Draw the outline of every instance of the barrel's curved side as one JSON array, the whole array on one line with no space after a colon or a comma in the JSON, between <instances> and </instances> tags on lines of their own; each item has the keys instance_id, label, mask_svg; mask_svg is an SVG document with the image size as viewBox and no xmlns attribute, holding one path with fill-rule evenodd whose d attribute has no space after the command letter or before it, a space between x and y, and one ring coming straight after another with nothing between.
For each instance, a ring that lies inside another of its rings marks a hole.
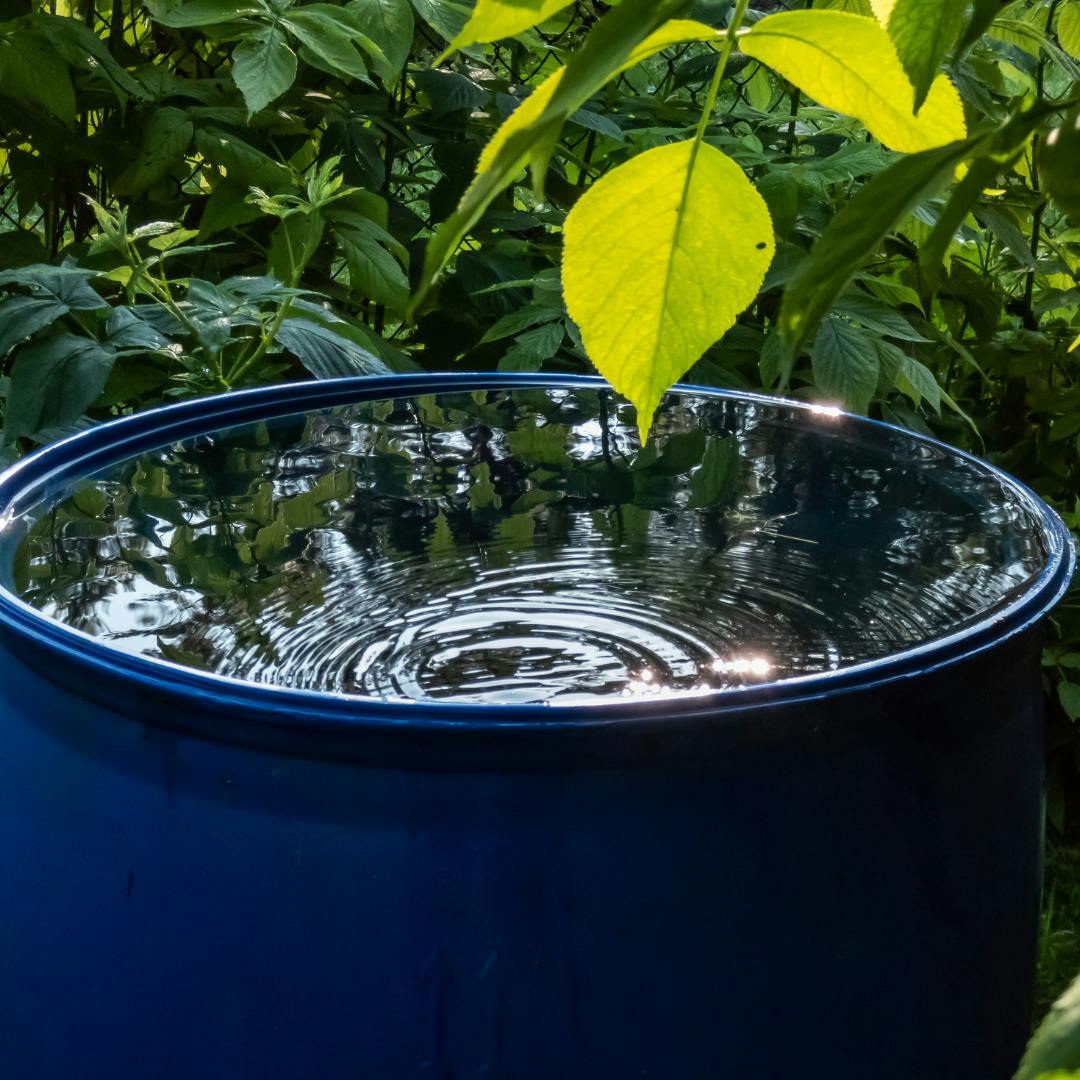
<instances>
[{"instance_id":1,"label":"barrel's curved side","mask_svg":"<svg viewBox=\"0 0 1080 1080\"><path fill-rule=\"evenodd\" d=\"M686 754L661 741L630 764L565 770L552 761L531 771L373 767L251 750L164 730L155 711L173 704L146 698L140 718L121 714L40 673L0 647L0 1055L8 1080L299 1076L576 1078L795 1075L834 1080L1008 1080L1027 1033L1038 904L1042 795L1042 706L1036 634L1029 632L979 656L888 687L797 705L800 723L780 739L754 737L755 724L697 723Z\"/></svg>"}]
</instances>

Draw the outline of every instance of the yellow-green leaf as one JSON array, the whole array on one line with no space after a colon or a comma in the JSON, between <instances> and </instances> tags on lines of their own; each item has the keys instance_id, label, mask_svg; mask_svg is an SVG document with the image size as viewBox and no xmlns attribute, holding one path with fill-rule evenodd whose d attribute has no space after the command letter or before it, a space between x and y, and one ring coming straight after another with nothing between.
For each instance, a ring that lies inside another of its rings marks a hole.
<instances>
[{"instance_id":1,"label":"yellow-green leaf","mask_svg":"<svg viewBox=\"0 0 1080 1080\"><path fill-rule=\"evenodd\" d=\"M914 91L887 33L875 19L837 11L810 11L777 13L760 20L740 42L741 51L769 65L827 108L859 119L880 142L897 151L912 153L941 146L967 137L960 96L944 74L935 79L917 118L914 114Z\"/></svg>"},{"instance_id":2,"label":"yellow-green leaf","mask_svg":"<svg viewBox=\"0 0 1080 1080\"><path fill-rule=\"evenodd\" d=\"M882 26L886 27L897 0L869 0L870 6L875 17Z\"/></svg>"},{"instance_id":3,"label":"yellow-green leaf","mask_svg":"<svg viewBox=\"0 0 1080 1080\"><path fill-rule=\"evenodd\" d=\"M714 147L689 141L653 148L607 174L579 199L565 221L562 279L568 311L579 327L589 357L616 390L635 403L643 441L662 395L730 326L757 294L774 253L773 228L766 204L737 164Z\"/></svg>"},{"instance_id":4,"label":"yellow-green leaf","mask_svg":"<svg viewBox=\"0 0 1080 1080\"><path fill-rule=\"evenodd\" d=\"M564 122L613 76L664 48L680 42L718 40L723 33L693 20L666 20L665 12L679 8L682 0L625 0L605 15L582 48L572 56L567 66L550 75L503 123L486 146L480 158L477 174L452 215L439 226L427 247L423 272L412 305L412 312L422 303L436 278L462 240L497 194L511 184L531 160L535 173L541 173ZM656 29L636 42L627 31L640 24L645 11L657 21ZM609 32L598 37L601 27Z\"/></svg>"},{"instance_id":5,"label":"yellow-green leaf","mask_svg":"<svg viewBox=\"0 0 1080 1080\"><path fill-rule=\"evenodd\" d=\"M471 45L496 41L519 34L556 14L569 4L569 0L478 0L467 23L451 43L450 49L463 49Z\"/></svg>"},{"instance_id":6,"label":"yellow-green leaf","mask_svg":"<svg viewBox=\"0 0 1080 1080\"><path fill-rule=\"evenodd\" d=\"M1059 10L1057 21L1057 33L1059 42L1062 48L1075 59L1080 60L1080 0L1068 0Z\"/></svg>"},{"instance_id":7,"label":"yellow-green leaf","mask_svg":"<svg viewBox=\"0 0 1080 1080\"><path fill-rule=\"evenodd\" d=\"M940 66L955 44L964 25L967 0L896 0L887 25L888 34L896 49L903 68L915 88L915 111L919 112L939 71Z\"/></svg>"}]
</instances>

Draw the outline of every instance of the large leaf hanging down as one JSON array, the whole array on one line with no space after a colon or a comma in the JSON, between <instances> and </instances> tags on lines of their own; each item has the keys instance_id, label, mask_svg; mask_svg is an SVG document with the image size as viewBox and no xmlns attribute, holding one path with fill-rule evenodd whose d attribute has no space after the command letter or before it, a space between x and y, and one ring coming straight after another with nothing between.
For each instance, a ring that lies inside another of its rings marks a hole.
<instances>
[{"instance_id":1,"label":"large leaf hanging down","mask_svg":"<svg viewBox=\"0 0 1080 1080\"><path fill-rule=\"evenodd\" d=\"M650 55L680 41L716 40L721 34L710 26L689 20L669 20L668 16L685 6L685 0L624 0L604 17L566 67L554 73L515 110L494 135L481 156L476 177L466 191L453 214L441 224L427 246L423 271L412 304L413 312L422 303L435 280L465 236L497 194L511 184L531 160L535 173L541 174L563 123L612 77Z\"/></svg>"},{"instance_id":2,"label":"large leaf hanging down","mask_svg":"<svg viewBox=\"0 0 1080 1080\"><path fill-rule=\"evenodd\" d=\"M556 14L569 4L569 0L477 0L469 20L450 45L450 50L466 48L471 45L496 41L519 34Z\"/></svg>"},{"instance_id":3,"label":"large leaf hanging down","mask_svg":"<svg viewBox=\"0 0 1080 1080\"><path fill-rule=\"evenodd\" d=\"M943 62L956 42L964 23L967 0L895 0L887 22L888 33L894 44L902 65L914 87L915 93L914 106L916 113L921 109Z\"/></svg>"},{"instance_id":4,"label":"large leaf hanging down","mask_svg":"<svg viewBox=\"0 0 1080 1080\"><path fill-rule=\"evenodd\" d=\"M949 144L967 135L960 96L944 74L936 76L918 116L914 115L915 95L888 34L874 18L835 11L797 11L770 15L756 23L739 42L742 52L770 66L827 108L857 118L884 145L900 152L913 153Z\"/></svg>"},{"instance_id":5,"label":"large leaf hanging down","mask_svg":"<svg viewBox=\"0 0 1080 1080\"><path fill-rule=\"evenodd\" d=\"M613 387L636 405L643 442L662 394L724 333L757 294L774 253L773 228L766 204L737 164L714 147L691 140L648 150L603 177L579 199L565 221L562 278L568 312L578 325L588 356Z\"/></svg>"}]
</instances>

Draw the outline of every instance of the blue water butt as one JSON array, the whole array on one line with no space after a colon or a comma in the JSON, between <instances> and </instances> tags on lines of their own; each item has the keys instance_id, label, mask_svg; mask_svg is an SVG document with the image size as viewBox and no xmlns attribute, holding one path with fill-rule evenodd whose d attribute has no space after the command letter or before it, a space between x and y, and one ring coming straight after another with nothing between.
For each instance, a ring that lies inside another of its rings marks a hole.
<instances>
[{"instance_id":1,"label":"blue water butt","mask_svg":"<svg viewBox=\"0 0 1080 1080\"><path fill-rule=\"evenodd\" d=\"M486 374L350 380L273 387L177 404L105 424L32 454L0 477L0 1071L6 1080L286 1078L818 1078L826 1080L1008 1080L1028 1033L1040 887L1043 771L1040 622L1069 584L1074 558L1063 523L1028 490L996 469L931 440L826 408L685 387L667 396L644 449L631 411L596 379Z\"/></svg>"}]
</instances>

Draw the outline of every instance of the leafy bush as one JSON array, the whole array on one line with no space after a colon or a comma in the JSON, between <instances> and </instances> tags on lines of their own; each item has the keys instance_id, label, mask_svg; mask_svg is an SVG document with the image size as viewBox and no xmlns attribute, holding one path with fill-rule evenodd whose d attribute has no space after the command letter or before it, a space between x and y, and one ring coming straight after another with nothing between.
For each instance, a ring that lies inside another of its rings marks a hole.
<instances>
[{"instance_id":1,"label":"leafy bush","mask_svg":"<svg viewBox=\"0 0 1080 1080\"><path fill-rule=\"evenodd\" d=\"M0 0L0 391L7 458L75 426L166 398L302 374L439 368L600 370L637 404L644 427L661 392L673 379L818 397L947 438L1018 473L1080 526L1080 389L1076 375L1080 192L1076 175L1080 0L820 0L816 1L624 0L618 5L552 0L355 0L306 3L287 0ZM1064 824L1076 744L1068 724L1080 717L1080 608L1074 596L1058 612L1045 668L1059 707L1053 817Z\"/></svg>"}]
</instances>

